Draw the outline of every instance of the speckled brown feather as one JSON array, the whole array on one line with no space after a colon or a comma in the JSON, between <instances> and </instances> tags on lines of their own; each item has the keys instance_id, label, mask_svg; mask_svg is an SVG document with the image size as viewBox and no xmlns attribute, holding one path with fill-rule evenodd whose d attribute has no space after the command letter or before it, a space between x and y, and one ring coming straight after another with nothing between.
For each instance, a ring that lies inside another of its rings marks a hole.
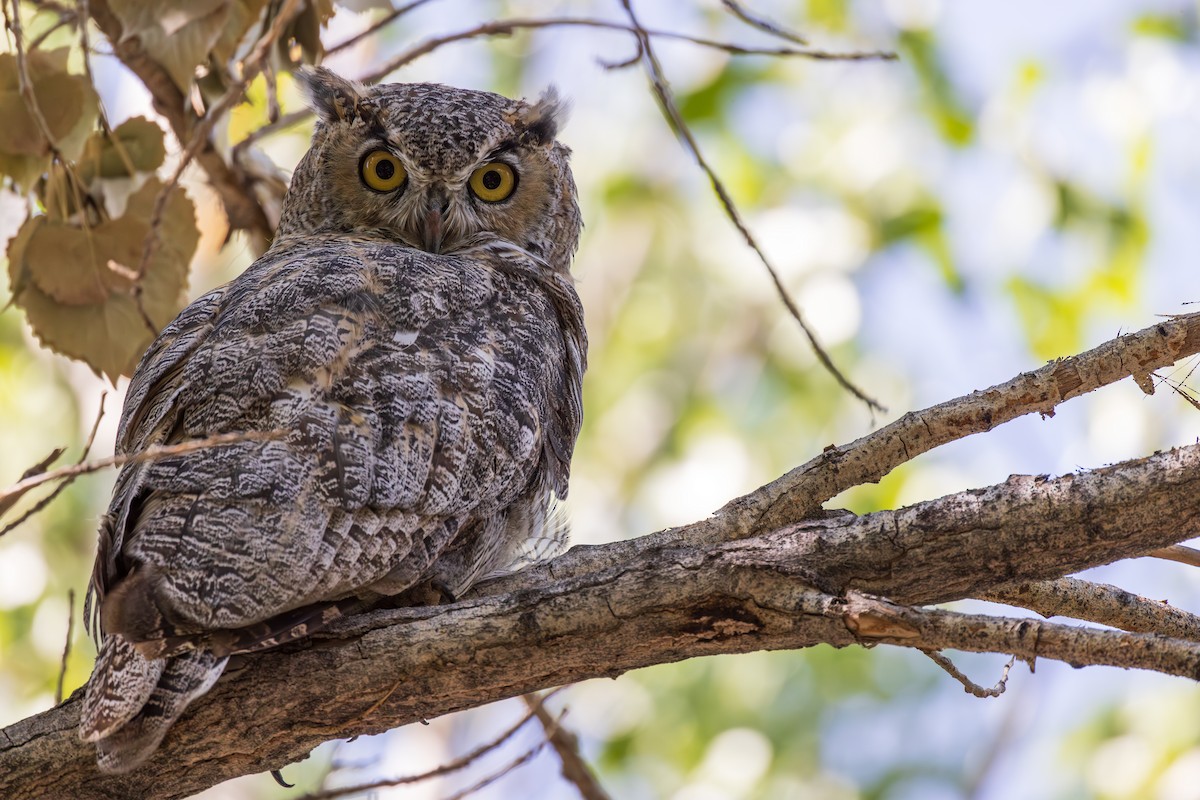
<instances>
[{"instance_id":1,"label":"speckled brown feather","mask_svg":"<svg viewBox=\"0 0 1200 800\"><path fill-rule=\"evenodd\" d=\"M234 432L278 432L274 438L247 440L123 468L103 524L92 586L102 647L84 705L79 735L97 743L101 768L124 772L147 758L188 703L213 685L230 654L258 650L300 637L382 595L396 595L427 581L455 597L488 572L518 562L560 534L549 507L567 492L570 458L581 420L581 380L587 355L582 311L568 272L581 225L565 148L554 141L560 105L552 93L534 106L489 94L433 85L390 85L365 89L319 69L304 75L320 117L312 148L296 170L273 247L236 279L197 300L161 333L138 367L129 388L118 437L118 453ZM521 175L517 191L505 203L482 203L467 192L466 179L477 165L502 158ZM382 146L397 154L409 174L403 190L385 195L366 188L357 174L363 154ZM436 202L447 220L435 253L419 249L421 219Z\"/></svg>"}]
</instances>

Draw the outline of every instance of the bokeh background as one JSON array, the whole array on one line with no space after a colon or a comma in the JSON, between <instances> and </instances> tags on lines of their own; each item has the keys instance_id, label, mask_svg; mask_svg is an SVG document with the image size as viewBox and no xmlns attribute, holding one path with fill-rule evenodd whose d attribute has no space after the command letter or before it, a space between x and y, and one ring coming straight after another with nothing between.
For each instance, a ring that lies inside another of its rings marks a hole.
<instances>
[{"instance_id":1,"label":"bokeh background","mask_svg":"<svg viewBox=\"0 0 1200 800\"><path fill-rule=\"evenodd\" d=\"M750 5L830 49L896 49L900 61L847 63L728 55L682 42L659 41L657 50L689 124L835 360L890 411L874 417L820 369L761 266L724 217L704 178L663 122L640 69L604 69L634 53L629 35L584 28L554 29L446 46L392 76L533 96L552 82L573 100L573 115L561 138L571 146L587 227L575 268L593 345L570 502L575 543L603 543L698 519L832 444L848 442L903 413L992 384L1188 308L1200 295L1200 53L1195 0L1102 0L947 2L936 0L758 0ZM577 685L555 697L604 784L617 799L809 798L910 800L1200 797L1200 691L1192 682L1155 675L1039 662L1035 674L1019 664L1000 699L976 700L918 652L817 648L689 661ZM830 503L864 513L1001 481L1011 473L1058 474L1139 456L1200 437L1200 414L1168 385L1187 381L1194 362L1163 373L1157 394L1146 397L1130 380L1062 406L1052 419L1026 418L922 456L873 486L856 489ZM82 598L112 473L80 479L45 511L0 541L0 726L51 707L74 591L74 624L65 682L68 693L86 681L95 652L80 626ZM94 455L110 454L122 394L85 367L39 349L17 308L0 312L0 485L8 485L57 445L77 455L106 387L108 400ZM263 774L211 789L208 798L283 798L313 787L423 771L470 749L521 716L516 700L347 744L326 746L283 773L300 788L283 790ZM435 0L327 63L348 76L362 75L419 39L505 16L587 15L622 21L615 1ZM252 257L239 235L229 241L214 197L189 173L203 236L188 290L193 297L239 273ZM708 0L644 1L637 6L646 25L744 43L773 44ZM1200 574L1177 564L1141 560L1093 570L1090 577L1200 612ZM576 797L548 752L476 795L487 799ZM101 45L92 65L112 122L148 112L148 97ZM380 798L444 798L538 739L532 727L467 775L371 795ZM324 39L335 44L380 17L379 3L340 5ZM266 119L260 85L219 131L232 144ZM289 171L307 145L303 124L263 141L264 154ZM955 661L982 685L998 680L1004 658L955 654ZM25 214L23 200L0 189L0 238L12 236ZM301 103L284 76L284 112Z\"/></svg>"}]
</instances>

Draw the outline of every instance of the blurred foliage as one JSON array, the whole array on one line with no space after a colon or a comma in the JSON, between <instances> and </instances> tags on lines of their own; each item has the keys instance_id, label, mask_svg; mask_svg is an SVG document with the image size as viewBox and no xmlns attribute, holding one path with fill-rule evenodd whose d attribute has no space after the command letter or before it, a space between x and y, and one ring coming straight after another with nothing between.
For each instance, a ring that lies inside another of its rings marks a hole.
<instances>
[{"instance_id":1,"label":"blurred foliage","mask_svg":"<svg viewBox=\"0 0 1200 800\"><path fill-rule=\"evenodd\" d=\"M1200 165L1171 163L1195 134L1196 111L1179 123L1154 96L1199 93L1196 10L1182 1L1095 14L1056 8L1035 21L986 5L765 0L752 6L828 49L895 47L899 64L840 64L733 57L672 42L660 52L684 116L839 365L892 410L875 421L820 369L762 272L659 117L641 74L595 66L629 56L628 39L594 31L549 30L452 45L395 75L531 96L553 78L575 99L575 119L567 128L587 226L576 267L592 343L571 497L577 540L591 544L692 521L834 444L849 441L888 419L1094 344L1187 292L1190 262L1177 219L1194 220L1196 207L1172 181ZM565 696L588 753L615 797L627 798L1175 798L1200 781L1200 696L1191 685L1088 680L1040 663L1036 677L1015 670L1009 694L994 702L972 699L921 656L893 650L819 647L796 653L757 653L664 665L577 687ZM71 170L56 164L18 94L13 57L0 52L1 236L11 237L0 341L0 482L9 484L53 447L83 442L103 384L85 366L51 355L30 334L116 379L129 371L149 337L121 268L137 269L154 201L177 148L142 106L106 136L71 27L51 32L56 16L23 3L27 41L48 34L30 60L35 93ZM52 506L0 540L0 704L6 724L51 704L73 588L76 621L111 474L74 483ZM1119 426L1081 400L1050 426L1006 440L1003 430L924 457L834 502L862 513L996 480L1037 455L1034 470L1049 472L1111 460L1104 436L1133 431L1130 456L1189 438L1160 398L1119 406ZM227 87L231 64L258 34L265 0L108 1L182 90L210 100ZM190 173L166 205L163 234L140 295L154 326L162 325L186 298L236 273L252 257L239 233L226 242L225 220L197 176ZM537 6L516 0L427 3L330 64L350 75L363 74L417 40L503 16L612 13L600 0ZM299 107L289 68L382 17L386 1L308 2L276 57L281 110ZM717 38L773 44L710 4L640 4L646 24ZM239 143L271 118L262 77L215 132L220 145ZM528 783L516 772L484 796L570 797L545 755ZM306 147L307 127L257 141L247 156L289 169ZM77 623L65 682L68 693L86 680L93 652ZM213 797L289 797L264 777L214 789ZM369 777L427 769L406 751L372 761ZM287 774L306 788L319 783L329 752ZM110 76L100 90L110 109L130 86ZM95 454L111 447L117 409L111 402ZM963 658L989 684L995 661ZM1011 49L980 44L980 29ZM393 734L406 743L433 730ZM475 731L456 716L448 730Z\"/></svg>"}]
</instances>

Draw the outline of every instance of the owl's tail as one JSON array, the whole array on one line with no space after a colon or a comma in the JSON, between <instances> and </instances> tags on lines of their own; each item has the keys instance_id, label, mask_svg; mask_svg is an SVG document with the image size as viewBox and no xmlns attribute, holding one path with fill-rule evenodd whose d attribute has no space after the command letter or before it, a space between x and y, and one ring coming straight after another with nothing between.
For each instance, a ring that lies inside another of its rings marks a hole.
<instances>
[{"instance_id":1,"label":"owl's tail","mask_svg":"<svg viewBox=\"0 0 1200 800\"><path fill-rule=\"evenodd\" d=\"M98 764L102 771L113 773L126 772L136 767L154 751L170 727L192 701L209 690L220 676L228 660L205 650L193 650L165 659L149 659L143 656L122 635L108 635L103 642L92 679L87 686L79 728L80 739L97 742Z\"/></svg>"}]
</instances>

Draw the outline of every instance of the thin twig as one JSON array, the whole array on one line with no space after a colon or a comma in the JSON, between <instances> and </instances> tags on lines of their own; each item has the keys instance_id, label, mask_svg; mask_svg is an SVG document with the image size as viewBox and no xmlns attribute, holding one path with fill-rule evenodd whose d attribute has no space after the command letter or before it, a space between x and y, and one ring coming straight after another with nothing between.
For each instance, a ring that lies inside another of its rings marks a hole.
<instances>
[{"instance_id":1,"label":"thin twig","mask_svg":"<svg viewBox=\"0 0 1200 800\"><path fill-rule=\"evenodd\" d=\"M279 119L281 112L278 96L277 76L271 60L267 59L263 64L262 74L265 80L267 107L267 116L269 123L275 122Z\"/></svg>"},{"instance_id":2,"label":"thin twig","mask_svg":"<svg viewBox=\"0 0 1200 800\"><path fill-rule=\"evenodd\" d=\"M479 38L510 35L518 30L532 30L557 27L585 27L632 33L636 32L630 25L591 18L558 17L554 18L521 18L488 22L468 29L427 39L389 60L386 64L359 78L361 82L370 84L447 44ZM834 53L811 49L783 48L763 48L734 44L665 30L647 30L651 37L683 41L738 56L804 57L822 60L895 60L895 53L882 51ZM234 147L236 152L258 140L291 127L312 116L312 110L305 108L285 114L277 121L256 129ZM353 45L360 37L369 34L396 17L389 16L370 29L327 50L327 55Z\"/></svg>"},{"instance_id":3,"label":"thin twig","mask_svg":"<svg viewBox=\"0 0 1200 800\"><path fill-rule=\"evenodd\" d=\"M0 491L0 508L6 508L29 491L51 481L72 479L81 475L99 471L110 467L156 460L226 445L254 441L265 441L281 439L287 434L283 431L266 432L250 431L224 434L170 445L153 446L135 454L116 455L32 475ZM11 526L0 532L7 533Z\"/></svg>"},{"instance_id":4,"label":"thin twig","mask_svg":"<svg viewBox=\"0 0 1200 800\"><path fill-rule=\"evenodd\" d=\"M427 39L395 57L359 80L370 83L386 76L397 69L449 43L483 37L509 35L518 30L564 27L584 27L626 32L639 35L639 29L634 26L600 19L577 17L557 17L553 18L518 18L488 22L468 29ZM671 31L641 28L641 33L649 37L682 41L740 56L756 55L778 57L798 57L819 60L852 61L875 60L896 60L896 53L884 51L854 51L838 53L808 48L764 48L744 46Z\"/></svg>"},{"instance_id":5,"label":"thin twig","mask_svg":"<svg viewBox=\"0 0 1200 800\"><path fill-rule=\"evenodd\" d=\"M79 0L79 31L85 76L92 86L97 86L90 58L91 53L88 28L90 17L89 0ZM112 127L109 122L102 98L97 97L97 104L101 126L107 138L122 162L128 176L133 176L136 171L131 157L119 139L113 135Z\"/></svg>"},{"instance_id":6,"label":"thin twig","mask_svg":"<svg viewBox=\"0 0 1200 800\"><path fill-rule=\"evenodd\" d=\"M478 792L499 780L530 761L543 750L547 742L543 740L527 750L520 756L514 759L504 766L472 785L448 797L444 800L460 800Z\"/></svg>"},{"instance_id":7,"label":"thin twig","mask_svg":"<svg viewBox=\"0 0 1200 800\"><path fill-rule=\"evenodd\" d=\"M1180 563L1195 567L1200 567L1200 550L1181 544L1177 544L1147 553L1148 556Z\"/></svg>"},{"instance_id":8,"label":"thin twig","mask_svg":"<svg viewBox=\"0 0 1200 800\"><path fill-rule=\"evenodd\" d=\"M656 97L668 123L702 170L706 174L728 217L767 270L783 303L809 340L810 346L820 362L841 386L864 403L873 411L885 412L884 407L853 384L838 368L819 342L797 306L788 293L779 274L747 227L731 196L703 154L675 101L660 64L652 48L650 33L642 27L632 7L632 0L621 0L638 40L643 62Z\"/></svg>"},{"instance_id":9,"label":"thin twig","mask_svg":"<svg viewBox=\"0 0 1200 800\"><path fill-rule=\"evenodd\" d=\"M493 739L462 756L426 772L398 778L380 780L306 794L295 800L331 800L349 795L366 793L376 789L412 784L460 771L467 767L489 752L495 750L510 739L535 716L535 712L531 710L511 726ZM543 700L560 691L556 689L544 696Z\"/></svg>"},{"instance_id":10,"label":"thin twig","mask_svg":"<svg viewBox=\"0 0 1200 800\"><path fill-rule=\"evenodd\" d=\"M529 693L521 697L544 728L547 740L559 756L563 778L573 784L583 800L610 800L610 795L602 788L591 769L580 753L578 738L575 734L561 725L561 715L557 721L545 708L543 698L535 693Z\"/></svg>"},{"instance_id":11,"label":"thin twig","mask_svg":"<svg viewBox=\"0 0 1200 800\"><path fill-rule=\"evenodd\" d=\"M55 705L62 703L65 677L71 648L74 630L74 609L75 593L72 587L68 592L68 625L64 647L61 659L61 665L56 685L55 698Z\"/></svg>"},{"instance_id":12,"label":"thin twig","mask_svg":"<svg viewBox=\"0 0 1200 800\"><path fill-rule=\"evenodd\" d=\"M232 147L235 161L247 147L261 139L297 125L313 116L312 110L306 107L282 115L275 121L257 128Z\"/></svg>"},{"instance_id":13,"label":"thin twig","mask_svg":"<svg viewBox=\"0 0 1200 800\"><path fill-rule=\"evenodd\" d=\"M50 27L43 31L34 39L28 43L29 50L37 50L50 36L63 27L75 24L75 15L73 13L60 15L56 21Z\"/></svg>"},{"instance_id":14,"label":"thin twig","mask_svg":"<svg viewBox=\"0 0 1200 800\"><path fill-rule=\"evenodd\" d=\"M61 483L48 495L40 500L17 519L13 522L0 529L0 536L7 534L44 509L63 491L73 482L76 475L66 479ZM76 467L85 461L92 447L102 417L104 413L104 404L107 393L102 391L100 398L98 411L80 457L76 463ZM9 508L16 499L8 500L0 492L0 512ZM45 471L45 467L32 474L39 474ZM23 477L28 478L32 475L27 471Z\"/></svg>"},{"instance_id":15,"label":"thin twig","mask_svg":"<svg viewBox=\"0 0 1200 800\"><path fill-rule=\"evenodd\" d=\"M25 479L43 472L66 451L66 448L60 447L53 450L41 460L34 465L28 468L22 473L21 480ZM6 510L7 506L0 505L0 511Z\"/></svg>"},{"instance_id":16,"label":"thin twig","mask_svg":"<svg viewBox=\"0 0 1200 800\"><path fill-rule=\"evenodd\" d=\"M751 12L735 0L722 0L722 5L733 15L748 25L754 28L781 39L803 46L807 46L808 42L802 37L764 16Z\"/></svg>"},{"instance_id":17,"label":"thin twig","mask_svg":"<svg viewBox=\"0 0 1200 800\"><path fill-rule=\"evenodd\" d=\"M412 1L393 10L389 13L366 29L335 45L325 50L326 57L353 46L362 40L376 33L403 15L431 1L429 0L412 0Z\"/></svg>"},{"instance_id":18,"label":"thin twig","mask_svg":"<svg viewBox=\"0 0 1200 800\"><path fill-rule=\"evenodd\" d=\"M946 657L937 651L929 650L921 650L924 654L940 667L963 685L965 691L981 699L997 697L1004 693L1010 671L1015 662L1016 657L1012 656L1003 668L1001 677L996 685L989 689L981 686L973 682L963 673Z\"/></svg>"},{"instance_id":19,"label":"thin twig","mask_svg":"<svg viewBox=\"0 0 1200 800\"><path fill-rule=\"evenodd\" d=\"M1033 667L1038 658L1047 658L1075 665L1105 666L1154 670L1161 673L1194 679L1200 672L1200 647L1197 643L1152 633L1137 633L1047 622L1039 620L965 613L925 607L905 606L879 597L869 597L851 590L844 596L818 600L826 616L837 619L849 629L860 643L882 642L922 650L954 649L969 652L989 652L1013 655Z\"/></svg>"}]
</instances>

